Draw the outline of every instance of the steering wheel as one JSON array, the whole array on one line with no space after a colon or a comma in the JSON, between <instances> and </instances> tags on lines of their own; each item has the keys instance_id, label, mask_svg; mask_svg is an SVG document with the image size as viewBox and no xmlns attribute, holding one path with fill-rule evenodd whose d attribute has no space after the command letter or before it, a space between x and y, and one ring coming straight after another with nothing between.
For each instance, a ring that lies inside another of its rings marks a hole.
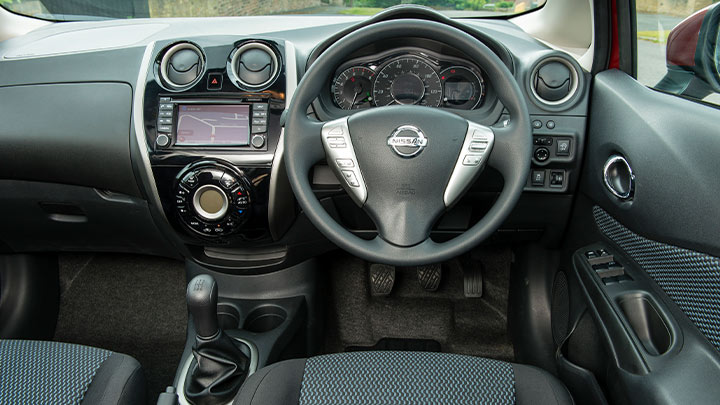
<instances>
[{"instance_id":1,"label":"steering wheel","mask_svg":"<svg viewBox=\"0 0 720 405\"><path fill-rule=\"evenodd\" d=\"M408 266L440 262L464 253L480 243L497 230L516 204L528 177L531 158L531 139L530 119L524 97L514 77L501 60L485 45L465 32L438 22L412 19L399 19L370 25L346 35L322 53L307 71L297 87L288 109L284 140L284 148L288 178L299 204L313 224L336 245L354 255L372 262ZM406 105L371 108L334 121L319 122L307 116L307 108L322 90L338 64L354 51L367 44L398 37L415 37L431 39L453 46L482 68L511 117L505 126L492 128L468 120L443 109ZM503 189L488 213L466 232L446 242L438 243L430 239L430 232L437 219L463 195L487 164L498 170L504 178ZM325 159L353 201L369 215L377 227L378 235L372 241L358 237L336 222L324 209L312 190L308 175L314 165Z\"/></svg>"}]
</instances>

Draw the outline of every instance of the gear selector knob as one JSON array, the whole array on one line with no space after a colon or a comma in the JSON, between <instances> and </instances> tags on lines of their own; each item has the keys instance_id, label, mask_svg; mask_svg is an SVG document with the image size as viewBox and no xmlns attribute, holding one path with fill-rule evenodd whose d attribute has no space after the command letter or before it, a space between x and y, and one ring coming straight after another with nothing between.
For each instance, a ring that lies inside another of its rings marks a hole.
<instances>
[{"instance_id":1,"label":"gear selector knob","mask_svg":"<svg viewBox=\"0 0 720 405\"><path fill-rule=\"evenodd\" d=\"M192 316L197 336L204 339L208 339L216 336L219 332L217 313L218 289L215 279L209 275L203 274L193 278L188 285L186 294L186 298L188 309Z\"/></svg>"}]
</instances>

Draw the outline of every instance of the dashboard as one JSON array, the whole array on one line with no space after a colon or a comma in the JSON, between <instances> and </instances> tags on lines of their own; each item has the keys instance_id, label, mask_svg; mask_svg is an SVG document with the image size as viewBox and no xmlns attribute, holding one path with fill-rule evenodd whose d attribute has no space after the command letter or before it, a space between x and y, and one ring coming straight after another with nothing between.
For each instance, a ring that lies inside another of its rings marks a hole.
<instances>
[{"instance_id":1,"label":"dashboard","mask_svg":"<svg viewBox=\"0 0 720 405\"><path fill-rule=\"evenodd\" d=\"M469 110L474 109L483 103L485 96L485 83L480 68L461 58L455 58L437 53L421 48L399 48L382 53L354 59L344 63L336 73L330 88L335 106L345 110L362 109L381 106L396 105L416 105Z\"/></svg>"},{"instance_id":2,"label":"dashboard","mask_svg":"<svg viewBox=\"0 0 720 405\"><path fill-rule=\"evenodd\" d=\"M476 37L494 51L512 72L526 100L534 131L532 170L517 209L498 234L533 240L560 234L576 188L587 123L588 75L566 54L546 47L506 20L450 20L430 11L416 9L405 14L365 17L275 16L249 18L106 21L54 24L0 44L0 137L5 145L0 152L0 194L5 195L0 216L7 226L0 230L0 251L127 251L187 258L223 271L262 272L293 264L334 248L299 210L285 173L283 138L296 136L283 128L283 115L304 72L337 39L364 26L390 18L426 18L452 25ZM508 117L485 73L458 50L432 40L401 38L365 45L337 65L308 111L311 117L325 122L369 109L398 104L440 108L483 125L501 125ZM435 233L440 239L460 233L481 217L504 184L500 174L486 169L466 197L439 219ZM331 214L349 230L372 238L375 226L361 209L355 206L327 165L319 162L311 175L313 188ZM555 83L544 80L545 76L562 78Z\"/></svg>"}]
</instances>

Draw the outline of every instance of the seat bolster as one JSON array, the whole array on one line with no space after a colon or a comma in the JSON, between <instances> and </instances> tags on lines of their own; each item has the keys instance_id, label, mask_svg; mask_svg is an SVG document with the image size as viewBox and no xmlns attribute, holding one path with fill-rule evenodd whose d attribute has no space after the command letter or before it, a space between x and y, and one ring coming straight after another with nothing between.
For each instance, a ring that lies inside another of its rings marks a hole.
<instances>
[{"instance_id":1,"label":"seat bolster","mask_svg":"<svg viewBox=\"0 0 720 405\"><path fill-rule=\"evenodd\" d=\"M516 405L540 404L553 405L571 405L574 403L572 398L566 387L556 378L547 372L536 367L532 366L517 364L512 364L515 378Z\"/></svg>"},{"instance_id":2,"label":"seat bolster","mask_svg":"<svg viewBox=\"0 0 720 405\"><path fill-rule=\"evenodd\" d=\"M307 359L294 359L273 364L262 369L249 377L240 389L239 394L235 399L234 404L253 405L294 405L299 403L300 394L305 366Z\"/></svg>"},{"instance_id":3,"label":"seat bolster","mask_svg":"<svg viewBox=\"0 0 720 405\"><path fill-rule=\"evenodd\" d=\"M134 358L120 353L112 353L110 357L105 360L97 371L84 396L82 404L114 404L123 405L146 404L146 383L144 374L140 365Z\"/></svg>"}]
</instances>

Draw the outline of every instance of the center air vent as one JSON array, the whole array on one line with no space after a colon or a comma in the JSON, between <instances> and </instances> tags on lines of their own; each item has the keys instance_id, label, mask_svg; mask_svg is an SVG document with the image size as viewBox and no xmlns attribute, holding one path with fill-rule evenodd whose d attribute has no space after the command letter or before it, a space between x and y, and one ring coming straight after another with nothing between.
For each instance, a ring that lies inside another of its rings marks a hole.
<instances>
[{"instance_id":1,"label":"center air vent","mask_svg":"<svg viewBox=\"0 0 720 405\"><path fill-rule=\"evenodd\" d=\"M269 86L277 77L279 70L279 60L277 55L273 49L264 43L256 42L250 42L242 45L232 53L229 63L229 70L232 74L233 83L240 88L246 90L260 90Z\"/></svg>"},{"instance_id":2,"label":"center air vent","mask_svg":"<svg viewBox=\"0 0 720 405\"><path fill-rule=\"evenodd\" d=\"M554 56L545 59L538 63L532 73L530 86L535 97L542 103L553 106L565 103L571 99L577 91L579 79L577 71L573 65L567 60L563 58Z\"/></svg>"},{"instance_id":3,"label":"center air vent","mask_svg":"<svg viewBox=\"0 0 720 405\"><path fill-rule=\"evenodd\" d=\"M162 57L160 68L160 74L163 80L164 84L174 90L183 90L192 86L198 82L203 75L205 64L203 53L198 47L190 43L178 43L169 48Z\"/></svg>"}]
</instances>

